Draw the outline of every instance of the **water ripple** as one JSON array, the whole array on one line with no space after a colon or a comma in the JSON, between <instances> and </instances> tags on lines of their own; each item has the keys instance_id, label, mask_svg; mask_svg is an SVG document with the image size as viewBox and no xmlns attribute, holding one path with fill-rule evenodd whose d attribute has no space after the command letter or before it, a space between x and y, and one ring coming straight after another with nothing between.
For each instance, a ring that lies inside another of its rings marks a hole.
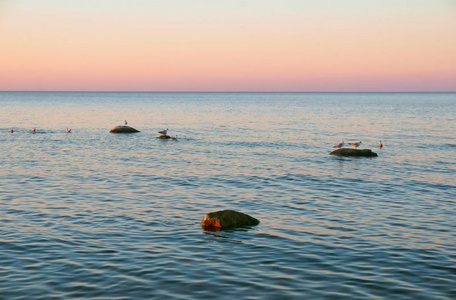
<instances>
[{"instance_id":1,"label":"water ripple","mask_svg":"<svg viewBox=\"0 0 456 300\"><path fill-rule=\"evenodd\" d=\"M455 223L454 145L449 134L453 128L454 94L291 94L131 93L25 93L20 96L0 92L4 122L18 124L13 136L4 124L0 130L1 153L0 158L0 299L198 299L202 298L317 299L450 299L455 297L456 268ZM222 209L235 209L249 214L262 221L258 226L217 232L205 231L199 223L205 213ZM374 159L330 157L328 153L334 142L352 137L360 139L380 155ZM114 121L126 115L142 130L134 135L113 135L108 132ZM156 139L157 130L168 127L182 137L176 142ZM50 128L40 128L41 134L31 134L28 129L43 121L43 116L53 116L46 119ZM62 132L67 122L72 122L73 134ZM10 118L23 114L25 108L29 113L22 121ZM429 123L421 122L430 112L435 118ZM381 136L385 145L383 149L374 148ZM357 120L346 118L347 114L360 116Z\"/></svg>"}]
</instances>

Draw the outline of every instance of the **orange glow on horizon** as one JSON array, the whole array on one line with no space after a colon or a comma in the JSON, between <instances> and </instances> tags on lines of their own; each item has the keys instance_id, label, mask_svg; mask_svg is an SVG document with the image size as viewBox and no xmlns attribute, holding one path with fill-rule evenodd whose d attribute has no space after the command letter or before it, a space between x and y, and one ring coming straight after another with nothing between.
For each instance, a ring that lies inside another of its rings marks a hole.
<instances>
[{"instance_id":1,"label":"orange glow on horizon","mask_svg":"<svg viewBox=\"0 0 456 300\"><path fill-rule=\"evenodd\" d=\"M209 14L202 18L182 14L177 19L164 16L151 18L116 15L115 23L106 16L95 19L88 12L62 15L52 12L14 11L12 8L1 23L0 39L9 41L2 46L0 60L0 90L55 90L190 91L353 91L426 91L454 91L456 86L456 41L447 37L456 35L456 21L443 11L438 15L395 15L381 14L373 16L332 15L322 21L321 16L292 13L273 15L232 15L220 19ZM23 23L17 21L19 16L28 16Z\"/></svg>"}]
</instances>

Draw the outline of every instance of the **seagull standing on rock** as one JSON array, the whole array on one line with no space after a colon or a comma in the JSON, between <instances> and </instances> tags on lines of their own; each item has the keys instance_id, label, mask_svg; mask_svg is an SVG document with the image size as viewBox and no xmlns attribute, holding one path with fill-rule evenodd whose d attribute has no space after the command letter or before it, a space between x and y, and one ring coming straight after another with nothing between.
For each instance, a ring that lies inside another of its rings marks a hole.
<instances>
[{"instance_id":1,"label":"seagull standing on rock","mask_svg":"<svg viewBox=\"0 0 456 300\"><path fill-rule=\"evenodd\" d=\"M163 136L166 136L167 134L168 128L165 130L164 130L157 132Z\"/></svg>"},{"instance_id":2,"label":"seagull standing on rock","mask_svg":"<svg viewBox=\"0 0 456 300\"><path fill-rule=\"evenodd\" d=\"M347 143L349 144L356 148L363 142L359 141L357 142L351 142Z\"/></svg>"},{"instance_id":3,"label":"seagull standing on rock","mask_svg":"<svg viewBox=\"0 0 456 300\"><path fill-rule=\"evenodd\" d=\"M334 148L342 148L344 145L344 140L342 140L336 145L332 147Z\"/></svg>"}]
</instances>

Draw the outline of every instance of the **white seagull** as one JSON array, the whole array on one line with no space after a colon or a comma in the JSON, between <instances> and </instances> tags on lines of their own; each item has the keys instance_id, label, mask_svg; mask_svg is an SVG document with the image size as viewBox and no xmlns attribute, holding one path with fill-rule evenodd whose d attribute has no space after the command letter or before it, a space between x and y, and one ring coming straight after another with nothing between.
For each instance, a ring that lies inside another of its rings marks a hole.
<instances>
[{"instance_id":1,"label":"white seagull","mask_svg":"<svg viewBox=\"0 0 456 300\"><path fill-rule=\"evenodd\" d=\"M347 143L349 144L356 148L363 142L359 141L357 142L351 142Z\"/></svg>"},{"instance_id":2,"label":"white seagull","mask_svg":"<svg viewBox=\"0 0 456 300\"><path fill-rule=\"evenodd\" d=\"M340 148L344 146L344 140L342 140L336 145L332 147L334 148Z\"/></svg>"},{"instance_id":3,"label":"white seagull","mask_svg":"<svg viewBox=\"0 0 456 300\"><path fill-rule=\"evenodd\" d=\"M383 147L383 145L381 141L379 141L378 147L381 148Z\"/></svg>"},{"instance_id":4,"label":"white seagull","mask_svg":"<svg viewBox=\"0 0 456 300\"><path fill-rule=\"evenodd\" d=\"M167 134L168 128L165 130L164 130L157 132L163 136L166 136Z\"/></svg>"}]
</instances>

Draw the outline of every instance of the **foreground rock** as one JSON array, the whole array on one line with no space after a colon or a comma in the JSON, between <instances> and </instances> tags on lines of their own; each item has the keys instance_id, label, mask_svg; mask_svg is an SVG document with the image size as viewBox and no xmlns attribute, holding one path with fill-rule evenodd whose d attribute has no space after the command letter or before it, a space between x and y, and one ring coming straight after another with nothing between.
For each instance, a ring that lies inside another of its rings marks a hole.
<instances>
[{"instance_id":1,"label":"foreground rock","mask_svg":"<svg viewBox=\"0 0 456 300\"><path fill-rule=\"evenodd\" d=\"M138 132L140 131L132 127L124 125L118 125L120 126L116 126L109 131L112 133L133 133Z\"/></svg>"},{"instance_id":2,"label":"foreground rock","mask_svg":"<svg viewBox=\"0 0 456 300\"><path fill-rule=\"evenodd\" d=\"M378 155L370 149L360 149L344 148L340 148L342 149L338 149L331 152L330 155L347 156L366 157L377 157Z\"/></svg>"},{"instance_id":3,"label":"foreground rock","mask_svg":"<svg viewBox=\"0 0 456 300\"><path fill-rule=\"evenodd\" d=\"M204 229L217 231L217 230L237 228L238 227L242 227L258 225L260 221L246 214L238 212L231 210L224 210L222 211L212 212L205 215L202 220L201 223Z\"/></svg>"}]
</instances>

